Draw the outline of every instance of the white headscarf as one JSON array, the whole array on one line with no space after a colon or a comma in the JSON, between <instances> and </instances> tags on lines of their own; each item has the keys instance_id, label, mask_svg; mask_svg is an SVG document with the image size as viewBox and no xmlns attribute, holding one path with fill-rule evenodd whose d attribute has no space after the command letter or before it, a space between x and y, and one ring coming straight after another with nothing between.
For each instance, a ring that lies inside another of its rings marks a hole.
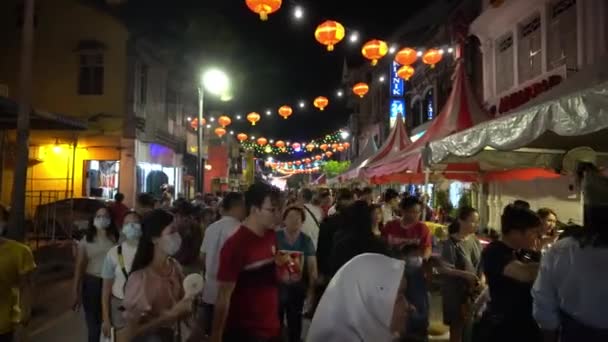
<instances>
[{"instance_id":1,"label":"white headscarf","mask_svg":"<svg viewBox=\"0 0 608 342\"><path fill-rule=\"evenodd\" d=\"M331 280L321 300L313 318L308 334L307 342L388 342L394 339L390 328L393 311L399 288L403 277L405 265L403 261L378 254L367 253L355 257L343 266Z\"/></svg>"}]
</instances>

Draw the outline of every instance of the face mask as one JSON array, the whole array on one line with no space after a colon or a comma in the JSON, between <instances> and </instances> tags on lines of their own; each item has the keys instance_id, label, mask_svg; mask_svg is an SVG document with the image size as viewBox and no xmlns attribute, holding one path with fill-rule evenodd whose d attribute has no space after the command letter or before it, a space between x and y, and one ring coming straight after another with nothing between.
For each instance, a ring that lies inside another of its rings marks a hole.
<instances>
[{"instance_id":1,"label":"face mask","mask_svg":"<svg viewBox=\"0 0 608 342\"><path fill-rule=\"evenodd\" d=\"M110 225L110 219L109 219L105 217L96 217L94 220L93 225L94 223L95 228L100 229L105 229L109 227Z\"/></svg>"},{"instance_id":2,"label":"face mask","mask_svg":"<svg viewBox=\"0 0 608 342\"><path fill-rule=\"evenodd\" d=\"M123 233L128 240L137 240L141 237L142 233L141 228L141 224L137 223L127 223L123 225Z\"/></svg>"},{"instance_id":3,"label":"face mask","mask_svg":"<svg viewBox=\"0 0 608 342\"><path fill-rule=\"evenodd\" d=\"M167 255L172 256L176 254L179 250L181 246L182 241L181 236L177 233L173 233L169 235L163 235L159 241L160 247Z\"/></svg>"}]
</instances>

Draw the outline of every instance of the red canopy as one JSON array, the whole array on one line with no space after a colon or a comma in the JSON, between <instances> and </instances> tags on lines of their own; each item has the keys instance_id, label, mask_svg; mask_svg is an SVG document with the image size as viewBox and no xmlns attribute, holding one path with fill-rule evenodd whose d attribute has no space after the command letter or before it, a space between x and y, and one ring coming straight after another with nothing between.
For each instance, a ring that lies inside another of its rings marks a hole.
<instances>
[{"instance_id":1,"label":"red canopy","mask_svg":"<svg viewBox=\"0 0 608 342\"><path fill-rule=\"evenodd\" d=\"M364 168L368 165L382 162L384 160L390 159L408 146L412 144L410 139L408 136L401 114L399 114L392 129L387 139L381 147L371 156L350 170L339 176L340 181L351 179L358 178Z\"/></svg>"},{"instance_id":2,"label":"red canopy","mask_svg":"<svg viewBox=\"0 0 608 342\"><path fill-rule=\"evenodd\" d=\"M368 165L364 171L364 175L368 178L380 177L409 171L415 173L422 172L422 153L427 143L431 141L443 138L449 135L471 127L490 118L489 114L482 108L472 91L470 83L466 74L463 62L460 58L454 71L452 92L439 115L434 119L427 131L422 137L398 153L378 160Z\"/></svg>"}]
</instances>

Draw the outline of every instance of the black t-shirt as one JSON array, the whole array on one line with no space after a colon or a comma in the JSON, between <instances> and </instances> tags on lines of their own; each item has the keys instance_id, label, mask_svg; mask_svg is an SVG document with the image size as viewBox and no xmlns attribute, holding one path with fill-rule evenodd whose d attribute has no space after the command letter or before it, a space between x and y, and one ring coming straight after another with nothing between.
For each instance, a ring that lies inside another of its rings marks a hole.
<instances>
[{"instance_id":1,"label":"black t-shirt","mask_svg":"<svg viewBox=\"0 0 608 342\"><path fill-rule=\"evenodd\" d=\"M508 277L503 274L505 267L512 261L517 259L516 255L516 251L505 244L501 241L494 241L488 245L482 253L481 262L482 270L486 277L490 292L489 312L501 315L507 320L528 320L532 319L532 302L531 291L532 283L524 283Z\"/></svg>"}]
</instances>

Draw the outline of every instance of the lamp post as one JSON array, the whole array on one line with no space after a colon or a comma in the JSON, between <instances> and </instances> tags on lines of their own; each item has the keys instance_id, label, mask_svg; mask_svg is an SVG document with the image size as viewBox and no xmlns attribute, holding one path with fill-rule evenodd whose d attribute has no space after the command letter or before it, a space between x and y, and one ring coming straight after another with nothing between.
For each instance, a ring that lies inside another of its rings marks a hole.
<instances>
[{"instance_id":1,"label":"lamp post","mask_svg":"<svg viewBox=\"0 0 608 342\"><path fill-rule=\"evenodd\" d=\"M198 86L198 124L199 126L197 132L197 168L196 187L198 192L204 193L204 183L205 159L202 151L203 147L204 132L205 126L203 125L204 111L204 100L205 90L214 95L221 96L228 94L230 83L227 75L223 71L216 69L210 69L203 73L201 82Z\"/></svg>"}]
</instances>

